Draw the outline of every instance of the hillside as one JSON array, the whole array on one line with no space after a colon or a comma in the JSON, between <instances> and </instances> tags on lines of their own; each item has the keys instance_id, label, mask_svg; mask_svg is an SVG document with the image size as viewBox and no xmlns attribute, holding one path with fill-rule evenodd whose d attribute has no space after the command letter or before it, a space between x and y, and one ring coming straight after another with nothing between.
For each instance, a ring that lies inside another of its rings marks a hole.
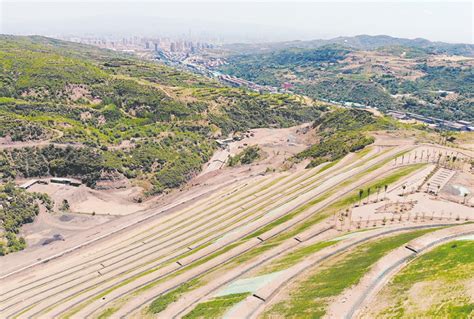
<instances>
[{"instance_id":1,"label":"hillside","mask_svg":"<svg viewBox=\"0 0 474 319\"><path fill-rule=\"evenodd\" d=\"M378 35L374 36L368 35L358 35L356 36L343 36L330 39L320 39L305 41L294 41L252 44L242 43L225 45L224 49L237 53L260 52L267 52L292 48L313 49L329 45L343 45L350 48L361 50L375 50L385 47L398 46L424 50L426 53L437 54L457 55L474 57L474 45L470 44L437 42L430 41L422 38L410 39L393 37L385 35Z\"/></svg>"},{"instance_id":2,"label":"hillside","mask_svg":"<svg viewBox=\"0 0 474 319\"><path fill-rule=\"evenodd\" d=\"M456 50L443 50L444 46L422 41L410 40L403 41L390 38L358 37L349 39L341 38L323 46L300 45L294 42L294 47L280 48L261 53L253 53L252 48L248 51L240 50L225 56L227 64L221 67L219 71L259 83L279 87L284 84L292 91L318 99L357 103L377 107L382 110L397 109L452 120L473 120L474 59L469 57L455 56ZM472 54L461 50L466 55Z\"/></svg>"},{"instance_id":3,"label":"hillside","mask_svg":"<svg viewBox=\"0 0 474 319\"><path fill-rule=\"evenodd\" d=\"M311 120L318 111L287 95L262 95L222 86L210 80L150 62L139 60L111 51L40 37L23 37L1 36L0 41L0 118L1 124L0 137L34 144L44 140L51 142L48 148L27 147L17 151L5 150L0 153L3 162L2 179L50 175L79 177L92 186L104 175L115 174L128 178L149 181L149 194L161 192L167 188L178 186L199 170L201 165L208 160L214 149L213 137L251 128L270 126L283 127ZM65 149L60 145L72 145Z\"/></svg>"},{"instance_id":4,"label":"hillside","mask_svg":"<svg viewBox=\"0 0 474 319\"><path fill-rule=\"evenodd\" d=\"M0 180L4 183L17 180L52 176L77 178L91 188L114 189L135 187L142 191L132 199L140 202L148 196L163 193L181 186L201 171L202 165L208 161L216 148L215 138L256 127L286 127L310 121L319 113L318 108L289 95L263 95L239 89L225 87L214 81L169 67L112 51L98 49L93 47L36 36L30 37L0 36ZM9 210L0 210L1 221L5 223L5 235L11 252L24 247L24 242L18 243L14 235L23 223L32 221L39 210L31 201L28 216L17 221L14 227L7 224L14 218ZM0 195L8 197L3 190Z\"/></svg>"},{"instance_id":5,"label":"hillside","mask_svg":"<svg viewBox=\"0 0 474 319\"><path fill-rule=\"evenodd\" d=\"M0 168L1 175L0 198L0 286L0 318L287 318L337 318L397 316L470 318L474 313L472 302L474 175L473 132L441 132L390 118L373 109L339 107L291 94L262 94L224 86L211 80L131 56L42 38L5 38L2 53ZM317 66L325 71L348 59L354 51L335 46L308 52L296 48L269 58L279 70L291 64L296 72Z\"/></svg>"},{"instance_id":6,"label":"hillside","mask_svg":"<svg viewBox=\"0 0 474 319\"><path fill-rule=\"evenodd\" d=\"M359 151L368 145L372 144L376 140L368 133L372 131L383 130L395 130L399 128L399 124L387 118L379 118L364 110L356 109L336 109L321 114L312 124L313 128L316 129L316 138L318 142L302 152L298 153L294 159L301 160L309 157L311 160L307 167L315 167L326 162L333 162L342 158L351 152Z\"/></svg>"}]
</instances>

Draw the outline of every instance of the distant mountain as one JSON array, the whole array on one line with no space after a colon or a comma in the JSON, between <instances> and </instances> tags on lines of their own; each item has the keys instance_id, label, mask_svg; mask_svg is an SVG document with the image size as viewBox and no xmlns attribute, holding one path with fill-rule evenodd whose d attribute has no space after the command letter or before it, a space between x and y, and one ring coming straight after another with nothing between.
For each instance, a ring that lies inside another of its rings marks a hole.
<instances>
[{"instance_id":1,"label":"distant mountain","mask_svg":"<svg viewBox=\"0 0 474 319\"><path fill-rule=\"evenodd\" d=\"M356 37L342 37L330 40L299 41L276 44L265 44L249 46L238 45L234 51L227 52L226 63L219 68L221 72L249 80L259 84L288 87L295 93L306 95L312 98L347 103L356 103L377 107L383 111L398 109L449 120L467 120L471 122L474 118L473 96L474 74L474 58L467 56L473 56L473 46L436 43L421 39L410 40L393 38L386 36L358 36ZM444 56L444 54L463 54L464 56Z\"/></svg>"},{"instance_id":2,"label":"distant mountain","mask_svg":"<svg viewBox=\"0 0 474 319\"><path fill-rule=\"evenodd\" d=\"M327 40L320 39L307 41L295 41L268 43L252 44L232 44L224 46L225 49L240 53L250 53L265 52L290 48L300 48L309 49L316 48L328 45L341 45L350 48L360 50L375 50L385 47L398 46L424 49L427 53L436 54L463 55L464 56L474 57L474 44L461 44L463 43L454 44L442 42L433 42L426 39L420 38L413 39L399 38L383 35L372 36L368 35L359 35L351 37L339 37Z\"/></svg>"}]
</instances>

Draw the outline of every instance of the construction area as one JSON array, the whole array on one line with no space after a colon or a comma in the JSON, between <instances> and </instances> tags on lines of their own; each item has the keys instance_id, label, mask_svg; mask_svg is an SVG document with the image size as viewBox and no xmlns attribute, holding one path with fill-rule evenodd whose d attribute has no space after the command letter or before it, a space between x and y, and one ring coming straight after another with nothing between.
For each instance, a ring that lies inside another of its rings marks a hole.
<instances>
[{"instance_id":1,"label":"construction area","mask_svg":"<svg viewBox=\"0 0 474 319\"><path fill-rule=\"evenodd\" d=\"M47 245L38 245L3 258L0 273L0 318L254 318L313 317L343 318L383 316L400 310L373 309L370 305L382 294L397 293L396 286L385 292L384 287L411 263L449 243L460 247L474 238L474 177L471 166L474 151L430 144L416 143L409 139L380 138L372 145L360 152L351 153L340 160L304 170L304 163L284 169L268 170L269 167L289 166L287 158L309 145L300 127L282 130L274 135L255 131L246 138L230 143L209 162L203 173L190 182L186 188L146 207L137 207L134 213L104 220L67 236L66 240L55 240ZM267 156L248 166L231 168L215 164L238 152L244 144L260 144ZM474 299L474 281L469 280L461 296ZM61 198L74 186L75 192L83 186L61 185ZM36 183L28 187L34 190L55 186ZM411 312L416 318L421 312L417 309Z\"/></svg>"}]
</instances>

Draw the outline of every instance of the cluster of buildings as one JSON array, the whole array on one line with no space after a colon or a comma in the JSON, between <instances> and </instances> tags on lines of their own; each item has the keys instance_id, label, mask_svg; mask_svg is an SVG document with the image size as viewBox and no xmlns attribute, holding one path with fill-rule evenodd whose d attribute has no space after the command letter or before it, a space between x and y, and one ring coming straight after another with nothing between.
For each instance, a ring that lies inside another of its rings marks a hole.
<instances>
[{"instance_id":1,"label":"cluster of buildings","mask_svg":"<svg viewBox=\"0 0 474 319\"><path fill-rule=\"evenodd\" d=\"M145 45L145 50L162 51L173 53L196 53L202 50L213 48L212 44L200 42L181 40L173 40L166 38L158 38L156 39L145 40L144 46Z\"/></svg>"},{"instance_id":2,"label":"cluster of buildings","mask_svg":"<svg viewBox=\"0 0 474 319\"><path fill-rule=\"evenodd\" d=\"M429 127L455 131L474 131L474 125L472 122L460 120L458 121L449 121L433 117L430 117L408 112L403 112L394 110L390 110L387 114L399 120L414 120L425 124L429 126Z\"/></svg>"},{"instance_id":3,"label":"cluster of buildings","mask_svg":"<svg viewBox=\"0 0 474 319\"><path fill-rule=\"evenodd\" d=\"M218 74L217 77L219 80L230 85L238 87L245 87L257 92L266 91L264 92L277 93L280 91L277 87L261 85L255 83L244 79L224 74Z\"/></svg>"},{"instance_id":4,"label":"cluster of buildings","mask_svg":"<svg viewBox=\"0 0 474 319\"><path fill-rule=\"evenodd\" d=\"M214 57L208 56L204 57L199 55L194 55L189 57L188 57L185 62L193 65L197 65L207 69L215 69L226 64L226 61L222 58L218 57Z\"/></svg>"},{"instance_id":5,"label":"cluster of buildings","mask_svg":"<svg viewBox=\"0 0 474 319\"><path fill-rule=\"evenodd\" d=\"M113 50L129 52L142 51L157 52L161 51L169 53L196 53L202 50L213 48L213 44L200 41L193 41L181 39L177 40L162 37L154 38L136 37L138 36L120 38L106 37L79 37L76 36L72 37L60 37L64 40L85 44L92 45Z\"/></svg>"}]
</instances>

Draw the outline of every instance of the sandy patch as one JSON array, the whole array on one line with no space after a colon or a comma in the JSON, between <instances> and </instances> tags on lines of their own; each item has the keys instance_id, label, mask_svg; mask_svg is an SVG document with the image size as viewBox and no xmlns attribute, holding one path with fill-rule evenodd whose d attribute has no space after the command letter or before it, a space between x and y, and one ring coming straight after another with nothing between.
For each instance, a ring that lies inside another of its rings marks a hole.
<instances>
[{"instance_id":1,"label":"sandy patch","mask_svg":"<svg viewBox=\"0 0 474 319\"><path fill-rule=\"evenodd\" d=\"M46 185L40 184L36 184L29 188L29 191L36 192L47 193L55 201L55 210L59 211L64 200L67 200L70 206L70 212L75 213L82 213L102 215L124 215L133 213L146 208L147 205L133 202L134 198L139 190L136 188L132 188L117 190L95 190L83 185L78 187L66 185L50 183Z\"/></svg>"},{"instance_id":2,"label":"sandy patch","mask_svg":"<svg viewBox=\"0 0 474 319\"><path fill-rule=\"evenodd\" d=\"M467 295L474 304L474 279L469 279L471 280L466 281L465 286L466 291Z\"/></svg>"},{"instance_id":3,"label":"sandy patch","mask_svg":"<svg viewBox=\"0 0 474 319\"><path fill-rule=\"evenodd\" d=\"M439 298L435 292L436 288L443 284L440 282L435 282L432 281L428 282L417 282L409 289L408 293L408 300L406 303L406 308L408 313L425 312L429 310L432 305L436 303ZM424 302L418 302L422 300Z\"/></svg>"}]
</instances>

